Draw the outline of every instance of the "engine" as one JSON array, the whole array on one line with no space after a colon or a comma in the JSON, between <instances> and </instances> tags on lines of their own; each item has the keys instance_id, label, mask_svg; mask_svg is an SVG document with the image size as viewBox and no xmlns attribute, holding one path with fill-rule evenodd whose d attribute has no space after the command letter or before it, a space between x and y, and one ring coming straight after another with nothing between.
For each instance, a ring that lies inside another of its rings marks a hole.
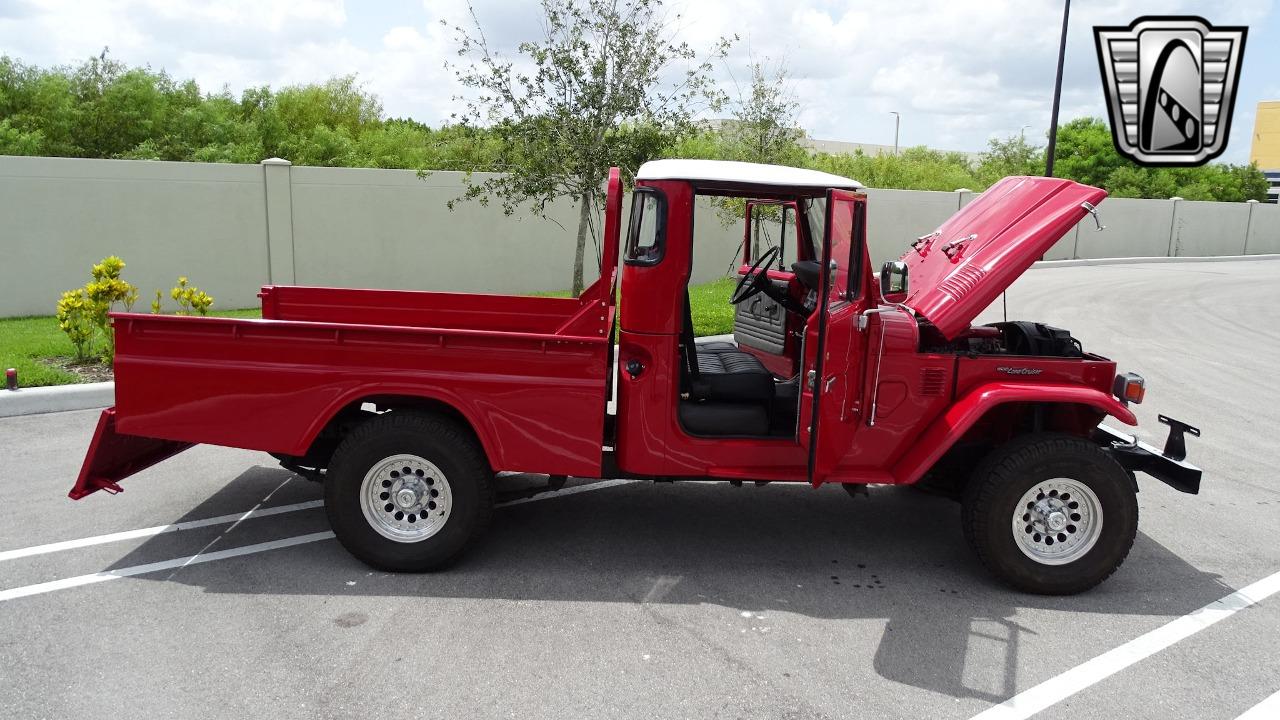
<instances>
[{"instance_id":1,"label":"engine","mask_svg":"<svg viewBox=\"0 0 1280 720\"><path fill-rule=\"evenodd\" d=\"M971 327L955 339L948 341L931 325L927 324L921 327L921 351L931 353L957 353L973 355L1005 355L1074 358L1084 357L1082 345L1068 330L1030 321L1008 321Z\"/></svg>"}]
</instances>

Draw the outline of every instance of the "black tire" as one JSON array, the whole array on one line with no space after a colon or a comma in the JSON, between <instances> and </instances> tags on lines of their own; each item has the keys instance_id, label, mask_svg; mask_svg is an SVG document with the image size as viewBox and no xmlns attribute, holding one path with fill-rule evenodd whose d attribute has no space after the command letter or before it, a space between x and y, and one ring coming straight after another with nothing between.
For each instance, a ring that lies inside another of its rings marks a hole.
<instances>
[{"instance_id":1,"label":"black tire","mask_svg":"<svg viewBox=\"0 0 1280 720\"><path fill-rule=\"evenodd\" d=\"M493 474L484 455L471 433L449 418L423 413L394 411L361 423L344 438L334 453L325 479L325 509L336 537L351 554L376 569L397 572L423 572L443 568L457 559L474 539L478 538L488 528L494 503ZM365 515L361 502L361 489L366 475L388 458L398 455L415 455L435 465L446 478L451 499L450 510L441 528L425 539L408 542L393 540L383 535Z\"/></svg>"},{"instance_id":2,"label":"black tire","mask_svg":"<svg viewBox=\"0 0 1280 720\"><path fill-rule=\"evenodd\" d=\"M1114 573L1127 557L1137 533L1138 507L1134 485L1127 472L1096 444L1078 437L1059 433L1040 433L1021 437L993 450L980 464L964 489L962 513L964 535L984 566L998 578L1020 590L1044 595L1071 595L1093 588ZM1101 523L1092 546L1065 564L1046 564L1023 552L1013 526L1015 506L1037 486L1058 478L1085 486L1094 495L1101 510Z\"/></svg>"}]
</instances>

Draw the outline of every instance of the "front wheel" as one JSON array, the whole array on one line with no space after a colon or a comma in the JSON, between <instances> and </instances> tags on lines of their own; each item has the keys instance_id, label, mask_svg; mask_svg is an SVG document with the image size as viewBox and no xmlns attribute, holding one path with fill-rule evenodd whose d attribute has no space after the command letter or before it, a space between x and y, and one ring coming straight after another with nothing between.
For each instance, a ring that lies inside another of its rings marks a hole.
<instances>
[{"instance_id":1,"label":"front wheel","mask_svg":"<svg viewBox=\"0 0 1280 720\"><path fill-rule=\"evenodd\" d=\"M378 569L401 572L422 572L444 567L457 558L488 526L493 504L492 474L481 449L467 431L448 418L412 412L391 412L363 422L344 439L335 452L326 476L325 508L336 537L357 558Z\"/></svg>"},{"instance_id":2,"label":"front wheel","mask_svg":"<svg viewBox=\"0 0 1280 720\"><path fill-rule=\"evenodd\" d=\"M1066 595L1082 592L1099 584L1117 570L1131 549L1137 532L1138 508L1134 485L1127 472L1097 445L1079 437L1051 432L1021 437L991 452L975 471L964 491L962 518L966 538L984 565L997 577L1020 590L1039 594Z\"/></svg>"}]
</instances>

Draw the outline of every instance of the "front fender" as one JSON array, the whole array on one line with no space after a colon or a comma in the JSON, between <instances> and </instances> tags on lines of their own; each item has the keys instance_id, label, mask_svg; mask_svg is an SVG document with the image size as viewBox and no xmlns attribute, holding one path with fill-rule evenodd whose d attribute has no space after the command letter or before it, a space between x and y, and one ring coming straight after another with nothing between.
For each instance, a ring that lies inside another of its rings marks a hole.
<instances>
[{"instance_id":1,"label":"front fender","mask_svg":"<svg viewBox=\"0 0 1280 720\"><path fill-rule=\"evenodd\" d=\"M917 481L980 419L994 407L1007 403L1022 402L1087 405L1107 414L1128 425L1137 425L1137 419L1131 410L1112 396L1093 388L1079 385L998 382L980 386L960 398L942 415L931 423L893 467L892 474L898 483L909 484Z\"/></svg>"}]
</instances>

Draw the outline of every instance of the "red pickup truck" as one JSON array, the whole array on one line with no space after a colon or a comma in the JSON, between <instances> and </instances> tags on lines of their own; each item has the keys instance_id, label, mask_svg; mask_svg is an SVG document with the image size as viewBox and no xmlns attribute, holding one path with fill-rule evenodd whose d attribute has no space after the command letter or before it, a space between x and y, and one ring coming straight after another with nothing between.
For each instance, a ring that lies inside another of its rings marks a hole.
<instances>
[{"instance_id":1,"label":"red pickup truck","mask_svg":"<svg viewBox=\"0 0 1280 720\"><path fill-rule=\"evenodd\" d=\"M639 168L625 234L622 225L623 187L615 168L608 183L600 279L576 298L264 286L261 320L115 314L117 405L104 411L71 497L82 498L198 443L267 451L289 469L323 482L327 515L341 544L371 566L397 571L431 571L452 562L486 528L506 471L546 474L551 491L568 477L839 483L855 494L870 485L925 483L962 501L963 534L992 573L1021 590L1067 595L1095 586L1119 567L1136 538L1136 471L1142 471L1184 492L1198 493L1201 471L1185 461L1184 433L1197 430L1173 419L1167 446L1161 451L1099 423L1108 415L1127 425L1137 424L1129 404L1143 399L1143 379L1084 349L1069 332L1028 321L973 325L974 318L1105 197L1105 191L1062 179L1014 176L1000 181L874 275L867 247L868 198L857 181L811 170L718 161L661 160ZM688 289L696 243L695 200L701 195L747 199L743 260L731 302L737 306L735 342L698 343L693 334ZM772 248L750 234L764 213L786 220Z\"/></svg>"}]
</instances>

